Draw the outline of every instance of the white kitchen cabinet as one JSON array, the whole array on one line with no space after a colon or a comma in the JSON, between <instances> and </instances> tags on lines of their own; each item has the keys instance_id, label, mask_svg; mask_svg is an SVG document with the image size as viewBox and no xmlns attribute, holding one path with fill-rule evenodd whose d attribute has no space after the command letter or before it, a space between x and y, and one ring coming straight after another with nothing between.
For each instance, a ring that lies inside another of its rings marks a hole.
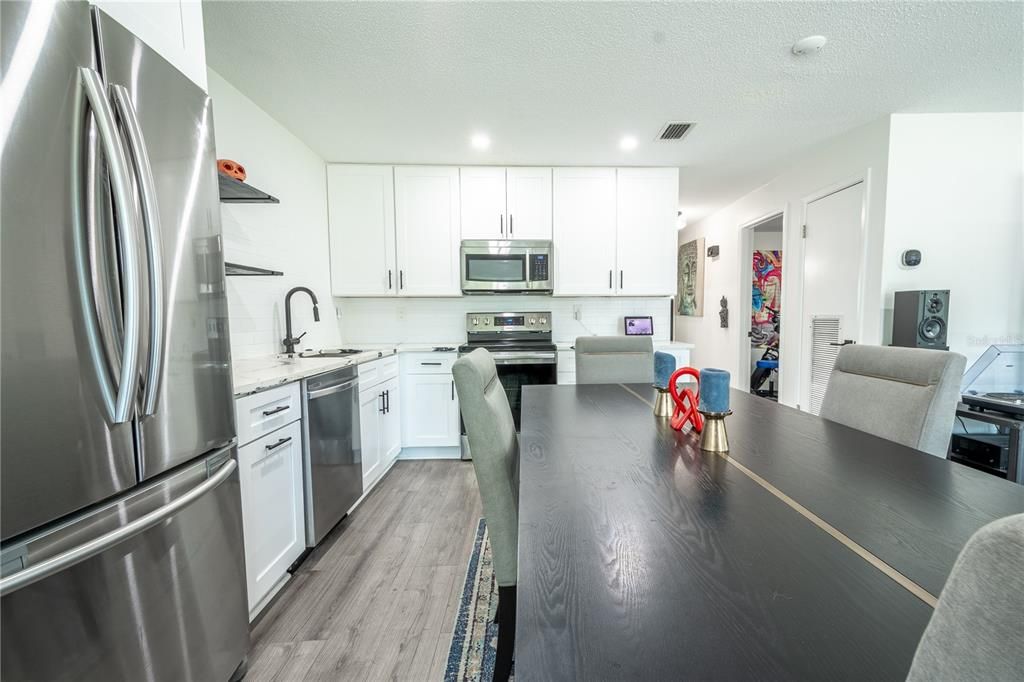
<instances>
[{"instance_id":1,"label":"white kitchen cabinet","mask_svg":"<svg viewBox=\"0 0 1024 682\"><path fill-rule=\"evenodd\" d=\"M456 353L411 353L402 355L402 448L421 448L452 447L460 445L460 422L459 405L452 374L452 365L456 358Z\"/></svg>"},{"instance_id":2,"label":"white kitchen cabinet","mask_svg":"<svg viewBox=\"0 0 1024 682\"><path fill-rule=\"evenodd\" d=\"M678 170L674 168L620 168L617 172L617 221L615 286L617 295L636 296L672 296L675 292L676 251L677 237L676 223L678 188Z\"/></svg>"},{"instance_id":3,"label":"white kitchen cabinet","mask_svg":"<svg viewBox=\"0 0 1024 682\"><path fill-rule=\"evenodd\" d=\"M398 377L393 377L380 386L385 395L385 411L382 415L380 433L381 442L380 449L383 469L386 471L398 457L402 449L401 396Z\"/></svg>"},{"instance_id":4,"label":"white kitchen cabinet","mask_svg":"<svg viewBox=\"0 0 1024 682\"><path fill-rule=\"evenodd\" d=\"M540 240L552 240L552 169L539 167L508 167L506 173L507 235L513 239Z\"/></svg>"},{"instance_id":5,"label":"white kitchen cabinet","mask_svg":"<svg viewBox=\"0 0 1024 682\"><path fill-rule=\"evenodd\" d=\"M331 278L333 296L391 296L397 294L399 283L396 263L394 171L392 166L329 164L327 169Z\"/></svg>"},{"instance_id":6,"label":"white kitchen cabinet","mask_svg":"<svg viewBox=\"0 0 1024 682\"><path fill-rule=\"evenodd\" d=\"M539 167L462 167L460 172L462 239L527 239L550 240L552 235L552 169Z\"/></svg>"},{"instance_id":7,"label":"white kitchen cabinet","mask_svg":"<svg viewBox=\"0 0 1024 682\"><path fill-rule=\"evenodd\" d=\"M204 90L207 90L207 80L204 30L201 0L93 0L92 4L98 7L134 34Z\"/></svg>"},{"instance_id":8,"label":"white kitchen cabinet","mask_svg":"<svg viewBox=\"0 0 1024 682\"><path fill-rule=\"evenodd\" d=\"M461 226L461 239L501 240L509 238L506 211L506 168L477 166L460 168Z\"/></svg>"},{"instance_id":9,"label":"white kitchen cabinet","mask_svg":"<svg viewBox=\"0 0 1024 682\"><path fill-rule=\"evenodd\" d=\"M305 550L305 521L303 491L301 420L293 422L239 448L238 458L242 508L246 571L250 617L254 617L275 588L287 577L287 569Z\"/></svg>"},{"instance_id":10,"label":"white kitchen cabinet","mask_svg":"<svg viewBox=\"0 0 1024 682\"><path fill-rule=\"evenodd\" d=\"M384 409L384 395L378 386L365 390L361 390L359 395L362 472L364 493L368 491L382 473L381 432L381 419Z\"/></svg>"},{"instance_id":11,"label":"white kitchen cabinet","mask_svg":"<svg viewBox=\"0 0 1024 682\"><path fill-rule=\"evenodd\" d=\"M395 168L395 212L399 295L412 296L461 296L459 258L460 226L459 171L455 167L400 166Z\"/></svg>"},{"instance_id":12,"label":"white kitchen cabinet","mask_svg":"<svg viewBox=\"0 0 1024 682\"><path fill-rule=\"evenodd\" d=\"M565 296L609 296L615 294L616 244L616 177L614 168L555 168L553 175L553 226L555 271L554 294Z\"/></svg>"}]
</instances>

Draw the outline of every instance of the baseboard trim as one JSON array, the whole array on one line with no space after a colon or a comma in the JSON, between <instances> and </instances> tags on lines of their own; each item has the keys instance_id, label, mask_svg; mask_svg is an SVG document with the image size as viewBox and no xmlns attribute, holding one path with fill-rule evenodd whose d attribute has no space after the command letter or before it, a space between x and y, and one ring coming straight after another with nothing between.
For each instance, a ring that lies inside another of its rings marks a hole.
<instances>
[{"instance_id":1,"label":"baseboard trim","mask_svg":"<svg viewBox=\"0 0 1024 682\"><path fill-rule=\"evenodd\" d=\"M398 458L404 460L448 459L461 459L461 449L458 445L448 447L423 447L403 448Z\"/></svg>"}]
</instances>

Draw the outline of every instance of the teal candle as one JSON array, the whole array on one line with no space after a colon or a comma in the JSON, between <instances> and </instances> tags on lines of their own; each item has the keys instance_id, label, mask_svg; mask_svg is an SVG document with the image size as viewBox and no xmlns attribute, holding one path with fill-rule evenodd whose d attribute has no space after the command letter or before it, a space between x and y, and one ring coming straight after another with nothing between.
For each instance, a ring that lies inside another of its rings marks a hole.
<instances>
[{"instance_id":1,"label":"teal candle","mask_svg":"<svg viewBox=\"0 0 1024 682\"><path fill-rule=\"evenodd\" d=\"M654 355L655 377L655 387L663 389L667 388L669 379L676 369L676 357L666 352L657 351Z\"/></svg>"},{"instance_id":2,"label":"teal candle","mask_svg":"<svg viewBox=\"0 0 1024 682\"><path fill-rule=\"evenodd\" d=\"M711 368L700 369L699 400L699 410L706 412L727 412L729 408L729 393L730 373L726 370Z\"/></svg>"}]
</instances>

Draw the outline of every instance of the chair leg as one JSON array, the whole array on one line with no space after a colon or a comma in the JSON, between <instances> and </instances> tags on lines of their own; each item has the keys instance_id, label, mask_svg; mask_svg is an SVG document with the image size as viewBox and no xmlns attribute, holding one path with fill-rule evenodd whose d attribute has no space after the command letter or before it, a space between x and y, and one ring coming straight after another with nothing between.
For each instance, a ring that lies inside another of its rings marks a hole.
<instances>
[{"instance_id":1,"label":"chair leg","mask_svg":"<svg viewBox=\"0 0 1024 682\"><path fill-rule=\"evenodd\" d=\"M493 677L493 682L506 682L511 674L514 657L515 629L516 625L516 586L499 587L499 600L497 621L498 625L498 636L497 649Z\"/></svg>"}]
</instances>

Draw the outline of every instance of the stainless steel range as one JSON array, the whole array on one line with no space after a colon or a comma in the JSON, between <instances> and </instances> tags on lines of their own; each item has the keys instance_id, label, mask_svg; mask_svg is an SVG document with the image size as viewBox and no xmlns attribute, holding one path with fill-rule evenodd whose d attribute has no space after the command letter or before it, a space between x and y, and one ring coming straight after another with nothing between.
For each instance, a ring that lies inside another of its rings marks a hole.
<instances>
[{"instance_id":1,"label":"stainless steel range","mask_svg":"<svg viewBox=\"0 0 1024 682\"><path fill-rule=\"evenodd\" d=\"M557 356L556 347L552 340L551 312L485 312L466 314L467 343L458 348L460 357L479 348L487 349L494 358L499 378L508 397L517 431L520 427L522 385L555 384L557 377ZM470 455L464 422L462 428L462 459L470 459Z\"/></svg>"}]
</instances>

